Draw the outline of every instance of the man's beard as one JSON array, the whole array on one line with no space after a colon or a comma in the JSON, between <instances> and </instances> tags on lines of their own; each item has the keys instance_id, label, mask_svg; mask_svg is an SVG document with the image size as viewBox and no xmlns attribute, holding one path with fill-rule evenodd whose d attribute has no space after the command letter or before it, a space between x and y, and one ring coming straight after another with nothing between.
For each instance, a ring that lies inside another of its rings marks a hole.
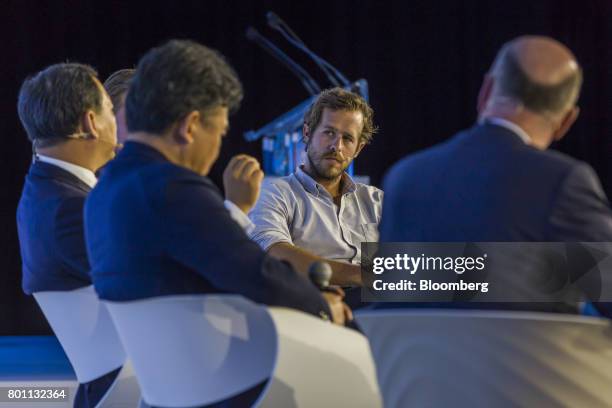
<instances>
[{"instance_id":1,"label":"man's beard","mask_svg":"<svg viewBox=\"0 0 612 408\"><path fill-rule=\"evenodd\" d=\"M325 159L325 156L322 156L319 161L312 160L311 153L310 149L307 153L307 158L309 162L311 171L312 172L311 176L315 179L321 179L331 181L341 176L344 171L348 166L348 164L345 166L341 166L336 172L336 168L330 167L326 170L320 165L321 161Z\"/></svg>"}]
</instances>

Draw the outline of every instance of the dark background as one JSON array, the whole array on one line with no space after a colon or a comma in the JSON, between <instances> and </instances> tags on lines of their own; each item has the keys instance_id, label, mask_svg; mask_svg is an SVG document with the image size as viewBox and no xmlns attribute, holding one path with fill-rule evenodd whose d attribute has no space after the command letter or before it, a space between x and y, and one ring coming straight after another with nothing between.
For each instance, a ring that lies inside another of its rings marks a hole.
<instances>
[{"instance_id":1,"label":"dark background","mask_svg":"<svg viewBox=\"0 0 612 408\"><path fill-rule=\"evenodd\" d=\"M221 51L235 67L245 86L246 95L240 111L232 118L230 136L225 139L221 156L211 174L216 183L229 156L244 151L261 158L259 143L246 143L242 137L243 131L261 126L306 98L307 94L290 73L244 37L245 28L251 24L278 43L316 76L320 83L325 82L309 61L265 25L265 11L272 10L284 18L309 46L334 64L351 79L365 78L369 81L371 102L380 132L356 162L356 174L368 174L377 186L390 165L406 154L442 141L474 122L476 96L483 76L502 43L521 34L543 34L555 37L573 49L583 67L585 78L580 103L582 114L570 133L556 148L591 164L599 175L608 195L612 195L612 123L608 117L612 106L612 0L453 1L201 1L170 1L44 1L4 1L0 10L0 28L3 32L0 99L0 135L3 147L0 172L0 334L49 334L49 329L33 301L20 292L20 261L15 222L15 212L24 176L30 163L31 148L20 125L15 108L18 89L24 78L50 64L68 60L88 63L96 67L102 80L116 69L134 66L146 50L169 38L191 38Z\"/></svg>"}]
</instances>

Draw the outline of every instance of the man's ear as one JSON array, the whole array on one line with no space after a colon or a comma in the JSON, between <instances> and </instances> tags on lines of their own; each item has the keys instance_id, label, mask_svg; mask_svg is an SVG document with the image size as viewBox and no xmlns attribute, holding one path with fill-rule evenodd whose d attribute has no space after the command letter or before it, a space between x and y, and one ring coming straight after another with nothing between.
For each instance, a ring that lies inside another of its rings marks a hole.
<instances>
[{"instance_id":1,"label":"man's ear","mask_svg":"<svg viewBox=\"0 0 612 408\"><path fill-rule=\"evenodd\" d=\"M305 123L303 125L303 139L305 146L306 150L307 150L310 139L310 130L309 126Z\"/></svg>"},{"instance_id":2,"label":"man's ear","mask_svg":"<svg viewBox=\"0 0 612 408\"><path fill-rule=\"evenodd\" d=\"M562 119L559 126L553 133L553 140L558 141L562 139L569 130L578 117L580 112L580 108L578 106L574 106L573 108L568 111Z\"/></svg>"},{"instance_id":3,"label":"man's ear","mask_svg":"<svg viewBox=\"0 0 612 408\"><path fill-rule=\"evenodd\" d=\"M179 122L175 130L174 135L175 140L180 144L189 144L193 143L194 139L194 135L198 128L202 126L200 119L201 119L201 115L199 111L194 110L189 113L184 117Z\"/></svg>"},{"instance_id":4,"label":"man's ear","mask_svg":"<svg viewBox=\"0 0 612 408\"><path fill-rule=\"evenodd\" d=\"M355 155L354 154L353 159L357 158L357 157L360 153L363 148L367 144L364 140L360 139L360 141L358 147L357 147Z\"/></svg>"},{"instance_id":5,"label":"man's ear","mask_svg":"<svg viewBox=\"0 0 612 408\"><path fill-rule=\"evenodd\" d=\"M96 119L96 115L93 110L87 110L82 116L80 125L81 129L77 129L77 133L83 133L87 134L87 138L95 139L99 138L99 133L97 127Z\"/></svg>"},{"instance_id":6,"label":"man's ear","mask_svg":"<svg viewBox=\"0 0 612 408\"><path fill-rule=\"evenodd\" d=\"M477 111L479 115L483 113L491 96L492 91L494 82L494 79L488 72L484 77L478 96L477 103Z\"/></svg>"}]
</instances>

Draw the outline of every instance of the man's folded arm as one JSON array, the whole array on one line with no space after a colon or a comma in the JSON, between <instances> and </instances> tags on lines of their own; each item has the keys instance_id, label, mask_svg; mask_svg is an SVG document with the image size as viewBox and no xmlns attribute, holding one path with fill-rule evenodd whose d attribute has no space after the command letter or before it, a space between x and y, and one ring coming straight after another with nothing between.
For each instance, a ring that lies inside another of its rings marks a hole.
<instances>
[{"instance_id":1,"label":"man's folded arm","mask_svg":"<svg viewBox=\"0 0 612 408\"><path fill-rule=\"evenodd\" d=\"M224 206L223 200L211 181L193 178L175 181L168 186L163 205L158 208L165 220L170 255L181 263L191 267L217 288L224 291L240 294L256 302L299 309L315 315L330 314L327 304L316 287L297 273L287 264L267 256L263 250L249 238L241 228L232 218Z\"/></svg>"},{"instance_id":2,"label":"man's folded arm","mask_svg":"<svg viewBox=\"0 0 612 408\"><path fill-rule=\"evenodd\" d=\"M286 242L277 242L268 248L268 253L274 257L289 262L295 270L307 277L309 268L312 263L318 261L325 261L332 267L332 273L331 284L345 287L356 286L361 286L362 282L361 277L361 269L359 265L355 265L342 262L328 260L317 256L305 250Z\"/></svg>"},{"instance_id":3,"label":"man's folded arm","mask_svg":"<svg viewBox=\"0 0 612 408\"><path fill-rule=\"evenodd\" d=\"M333 271L331 283L340 286L361 286L361 272L359 266L325 259L318 256L293 244L289 227L293 218L293 213L288 203L289 199L285 197L276 184L269 184L263 189L259 199L249 216L255 225L255 227L250 234L251 238L272 256L290 263L297 272L308 278L308 269L313 262L324 260L331 265Z\"/></svg>"}]
</instances>

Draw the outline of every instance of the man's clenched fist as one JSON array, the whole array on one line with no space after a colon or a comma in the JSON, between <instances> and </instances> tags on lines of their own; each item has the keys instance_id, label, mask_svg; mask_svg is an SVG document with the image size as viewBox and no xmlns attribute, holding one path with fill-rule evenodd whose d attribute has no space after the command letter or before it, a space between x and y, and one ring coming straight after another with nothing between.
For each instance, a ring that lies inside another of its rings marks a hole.
<instances>
[{"instance_id":1,"label":"man's clenched fist","mask_svg":"<svg viewBox=\"0 0 612 408\"><path fill-rule=\"evenodd\" d=\"M260 191L261 184L264 174L260 167L259 163L255 158L242 154L233 157L230 161L223 173L223 180L225 191L226 199L232 202L242 210L246 215L257 201Z\"/></svg>"}]
</instances>

